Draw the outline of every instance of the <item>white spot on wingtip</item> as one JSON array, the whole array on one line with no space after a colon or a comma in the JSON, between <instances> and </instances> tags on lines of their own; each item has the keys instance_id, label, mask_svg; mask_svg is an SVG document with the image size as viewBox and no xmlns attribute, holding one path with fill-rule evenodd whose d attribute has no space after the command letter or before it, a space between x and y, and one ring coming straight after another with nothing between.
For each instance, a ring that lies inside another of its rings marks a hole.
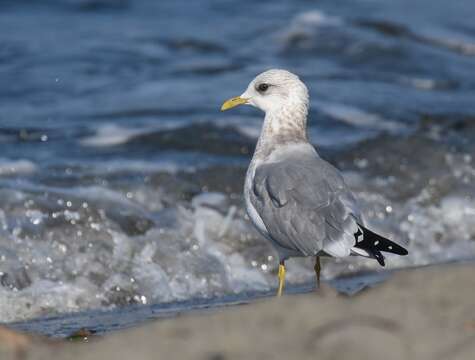
<instances>
[{"instance_id":1,"label":"white spot on wingtip","mask_svg":"<svg viewBox=\"0 0 475 360\"><path fill-rule=\"evenodd\" d=\"M380 243L379 242L378 240L374 242L374 246L376 246Z\"/></svg>"},{"instance_id":2,"label":"white spot on wingtip","mask_svg":"<svg viewBox=\"0 0 475 360\"><path fill-rule=\"evenodd\" d=\"M357 236L356 241L357 243L361 243L359 242L363 241L364 237L362 232Z\"/></svg>"}]
</instances>

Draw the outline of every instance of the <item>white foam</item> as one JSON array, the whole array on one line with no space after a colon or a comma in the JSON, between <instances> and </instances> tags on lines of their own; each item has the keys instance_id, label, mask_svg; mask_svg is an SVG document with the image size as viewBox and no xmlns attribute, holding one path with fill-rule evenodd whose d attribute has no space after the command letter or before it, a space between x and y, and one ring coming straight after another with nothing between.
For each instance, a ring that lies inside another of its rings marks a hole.
<instances>
[{"instance_id":1,"label":"white foam","mask_svg":"<svg viewBox=\"0 0 475 360\"><path fill-rule=\"evenodd\" d=\"M432 90L437 88L438 84L436 80L428 78L405 77L400 77L400 82L404 84L407 84L417 89L424 90Z\"/></svg>"},{"instance_id":2,"label":"white foam","mask_svg":"<svg viewBox=\"0 0 475 360\"><path fill-rule=\"evenodd\" d=\"M324 113L330 116L348 124L359 127L364 127L377 130L381 130L393 132L399 132L406 129L405 125L397 121L381 117L380 115L374 113L370 113L358 108L338 103L332 103L319 101L315 103L319 109Z\"/></svg>"},{"instance_id":3,"label":"white foam","mask_svg":"<svg viewBox=\"0 0 475 360\"><path fill-rule=\"evenodd\" d=\"M88 169L101 174L106 173L129 172L137 172L141 173L154 172L159 172L175 173L181 170L184 171L195 171L197 166L185 164L180 164L171 159L154 159L153 161L141 160L124 160L99 161L94 162L94 169Z\"/></svg>"},{"instance_id":4,"label":"white foam","mask_svg":"<svg viewBox=\"0 0 475 360\"><path fill-rule=\"evenodd\" d=\"M24 174L29 174L33 173L37 170L37 166L32 162L28 160L24 159L15 160L5 159L0 159L0 176L5 176L21 174L26 175Z\"/></svg>"},{"instance_id":5,"label":"white foam","mask_svg":"<svg viewBox=\"0 0 475 360\"><path fill-rule=\"evenodd\" d=\"M146 131L145 129L135 129L119 126L115 124L105 124L98 127L95 134L91 136L84 138L80 140L80 144L84 146L105 147L110 146L114 146L126 143L132 138Z\"/></svg>"},{"instance_id":6,"label":"white foam","mask_svg":"<svg viewBox=\"0 0 475 360\"><path fill-rule=\"evenodd\" d=\"M269 242L262 238L245 218L243 210L234 206L226 194L218 193L201 193L188 202L175 201L172 205L158 207L153 214L146 207L146 202L162 202L144 193L143 200L137 203L138 194L132 200L120 192L96 187L68 190L46 188L37 190L42 193L47 190L55 204L64 204L64 211L55 210L57 221L64 216L65 222L51 226L51 214L33 209L28 213L0 212L0 244L4 258L0 263L0 270L19 280L20 288L15 291L0 285L0 321L21 320L41 315L123 305L127 303L146 304L215 296L246 291L269 290L276 285L277 257ZM365 213L369 215L371 228L403 245L406 238L410 239L408 257L388 256L387 267L394 267L425 264L436 261L455 259L475 253L475 243L471 240L475 235L475 208L472 201L463 197L447 196L437 205L421 206L418 197L403 203L391 202L382 195L357 189L371 185L350 176L351 185L355 187ZM373 259L355 258L333 259L326 262L323 273L326 278L353 271L379 268ZM288 282L310 281L314 278L313 259L294 259L288 262ZM110 213L124 215L124 225L146 216L155 223L147 231L136 235L124 233L118 216L108 217ZM17 204L22 208L25 198L1 198L11 207ZM16 272L24 266L32 284L27 283ZM89 205L78 208L75 199L81 199ZM67 217L65 211L74 212L74 217ZM31 219L42 219L35 226ZM13 231L11 226L18 227L20 231ZM389 203L392 211L386 212Z\"/></svg>"},{"instance_id":7,"label":"white foam","mask_svg":"<svg viewBox=\"0 0 475 360\"><path fill-rule=\"evenodd\" d=\"M205 192L207 193L202 193L195 196L192 200L192 205L196 208L203 206L208 206L218 208L222 207L227 205L228 199L226 195L218 192Z\"/></svg>"},{"instance_id":8,"label":"white foam","mask_svg":"<svg viewBox=\"0 0 475 360\"><path fill-rule=\"evenodd\" d=\"M94 296L96 289L86 278L77 278L65 284L52 281L39 279L34 281L32 285L22 290L12 291L0 287L0 321L4 322L19 321L43 315L44 316L54 313L78 311L84 308L94 308L101 307L101 300L100 296Z\"/></svg>"},{"instance_id":9,"label":"white foam","mask_svg":"<svg viewBox=\"0 0 475 360\"><path fill-rule=\"evenodd\" d=\"M311 10L313 11L308 11L300 14L295 17L293 21L293 25L310 26L329 26L327 25L335 26L343 24L343 19L339 17L327 15L323 11L317 10Z\"/></svg>"},{"instance_id":10,"label":"white foam","mask_svg":"<svg viewBox=\"0 0 475 360\"><path fill-rule=\"evenodd\" d=\"M312 10L299 14L293 18L289 26L281 33L280 38L283 43L287 43L293 39L309 38L313 37L319 28L334 27L340 26L344 23L343 19L335 16L330 16L319 10Z\"/></svg>"}]
</instances>

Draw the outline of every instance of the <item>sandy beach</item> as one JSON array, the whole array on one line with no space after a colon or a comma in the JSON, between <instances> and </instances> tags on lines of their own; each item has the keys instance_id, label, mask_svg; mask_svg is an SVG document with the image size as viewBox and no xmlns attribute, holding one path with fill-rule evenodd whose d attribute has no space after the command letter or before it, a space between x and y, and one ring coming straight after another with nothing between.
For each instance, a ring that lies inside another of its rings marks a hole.
<instances>
[{"instance_id":1,"label":"sandy beach","mask_svg":"<svg viewBox=\"0 0 475 360\"><path fill-rule=\"evenodd\" d=\"M397 272L387 282L352 297L340 295L325 285L320 292L264 299L248 305L227 307L210 311L190 312L173 318L163 319L128 330L91 338L86 341L55 341L11 332L4 327L0 333L0 359L11 360L39 360L55 358L68 360L111 359L204 359L208 360L247 359L381 359L474 359L475 352L475 266L471 264L457 265L443 265Z\"/></svg>"}]
</instances>

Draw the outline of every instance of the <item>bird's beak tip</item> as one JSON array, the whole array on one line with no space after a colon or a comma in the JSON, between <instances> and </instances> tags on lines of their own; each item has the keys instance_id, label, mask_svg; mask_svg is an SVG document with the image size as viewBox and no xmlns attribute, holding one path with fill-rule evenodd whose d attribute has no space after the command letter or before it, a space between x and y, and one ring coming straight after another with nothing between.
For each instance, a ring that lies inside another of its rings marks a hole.
<instances>
[{"instance_id":1,"label":"bird's beak tip","mask_svg":"<svg viewBox=\"0 0 475 360\"><path fill-rule=\"evenodd\" d=\"M221 111L225 111L240 105L248 103L248 99L238 96L227 100L223 103L221 107Z\"/></svg>"}]
</instances>

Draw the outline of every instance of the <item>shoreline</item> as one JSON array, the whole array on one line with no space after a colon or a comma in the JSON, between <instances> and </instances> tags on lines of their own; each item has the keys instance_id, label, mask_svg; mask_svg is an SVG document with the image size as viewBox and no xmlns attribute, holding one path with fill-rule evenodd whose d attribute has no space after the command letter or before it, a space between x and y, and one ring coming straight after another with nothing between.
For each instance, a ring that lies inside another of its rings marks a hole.
<instances>
[{"instance_id":1,"label":"shoreline","mask_svg":"<svg viewBox=\"0 0 475 360\"><path fill-rule=\"evenodd\" d=\"M238 305L246 305L263 299L275 297L276 289L264 291L250 291L210 298L197 298L167 303L160 303L148 305L132 305L110 309L94 309L81 311L74 313L59 314L9 323L0 323L0 326L6 326L15 330L57 338L66 338L80 329L87 329L97 335L102 335L140 325L146 322L166 318L172 318L184 314L191 314L204 311L213 311ZM383 270L348 274L332 279L323 282L342 295L353 296L386 280L395 272L400 270ZM297 284L288 284L285 293L291 295L312 293L316 291L314 281Z\"/></svg>"},{"instance_id":2,"label":"shoreline","mask_svg":"<svg viewBox=\"0 0 475 360\"><path fill-rule=\"evenodd\" d=\"M251 304L257 301L275 296L276 288L264 291L247 291L236 294L231 294L207 298L193 298L185 300L145 305L130 305L108 309L85 309L77 312L61 313L38 317L6 323L0 323L0 327L4 326L17 331L54 338L65 339L82 329L86 329L90 332L97 335L104 335L134 327L140 326L144 323L165 318L172 318L185 314L191 314L204 311L212 311L234 306ZM378 270L344 274L328 280L324 280L322 284L334 289L338 294L346 296L356 296L391 279L391 277L400 272L443 266L466 264L475 264L475 258L468 258L455 261L402 268L390 269L382 268ZM307 282L287 285L284 293L288 295L308 294L316 291L315 282Z\"/></svg>"},{"instance_id":3,"label":"shoreline","mask_svg":"<svg viewBox=\"0 0 475 360\"><path fill-rule=\"evenodd\" d=\"M207 359L292 358L313 359L318 352L318 359L348 358L367 359L384 357L388 359L472 359L475 351L475 263L439 265L399 271L393 274L388 281L353 296L340 295L328 286L324 286L319 292L308 294L290 294L281 298L263 298L244 306L226 306L209 311L196 310L173 317L163 318L129 329L91 338L88 343L77 344L72 342L27 335L0 328L0 355L4 360L17 359L20 352L24 360L39 360L48 359L52 356L73 360L131 358L142 360L154 359L158 356L169 359Z\"/></svg>"}]
</instances>

